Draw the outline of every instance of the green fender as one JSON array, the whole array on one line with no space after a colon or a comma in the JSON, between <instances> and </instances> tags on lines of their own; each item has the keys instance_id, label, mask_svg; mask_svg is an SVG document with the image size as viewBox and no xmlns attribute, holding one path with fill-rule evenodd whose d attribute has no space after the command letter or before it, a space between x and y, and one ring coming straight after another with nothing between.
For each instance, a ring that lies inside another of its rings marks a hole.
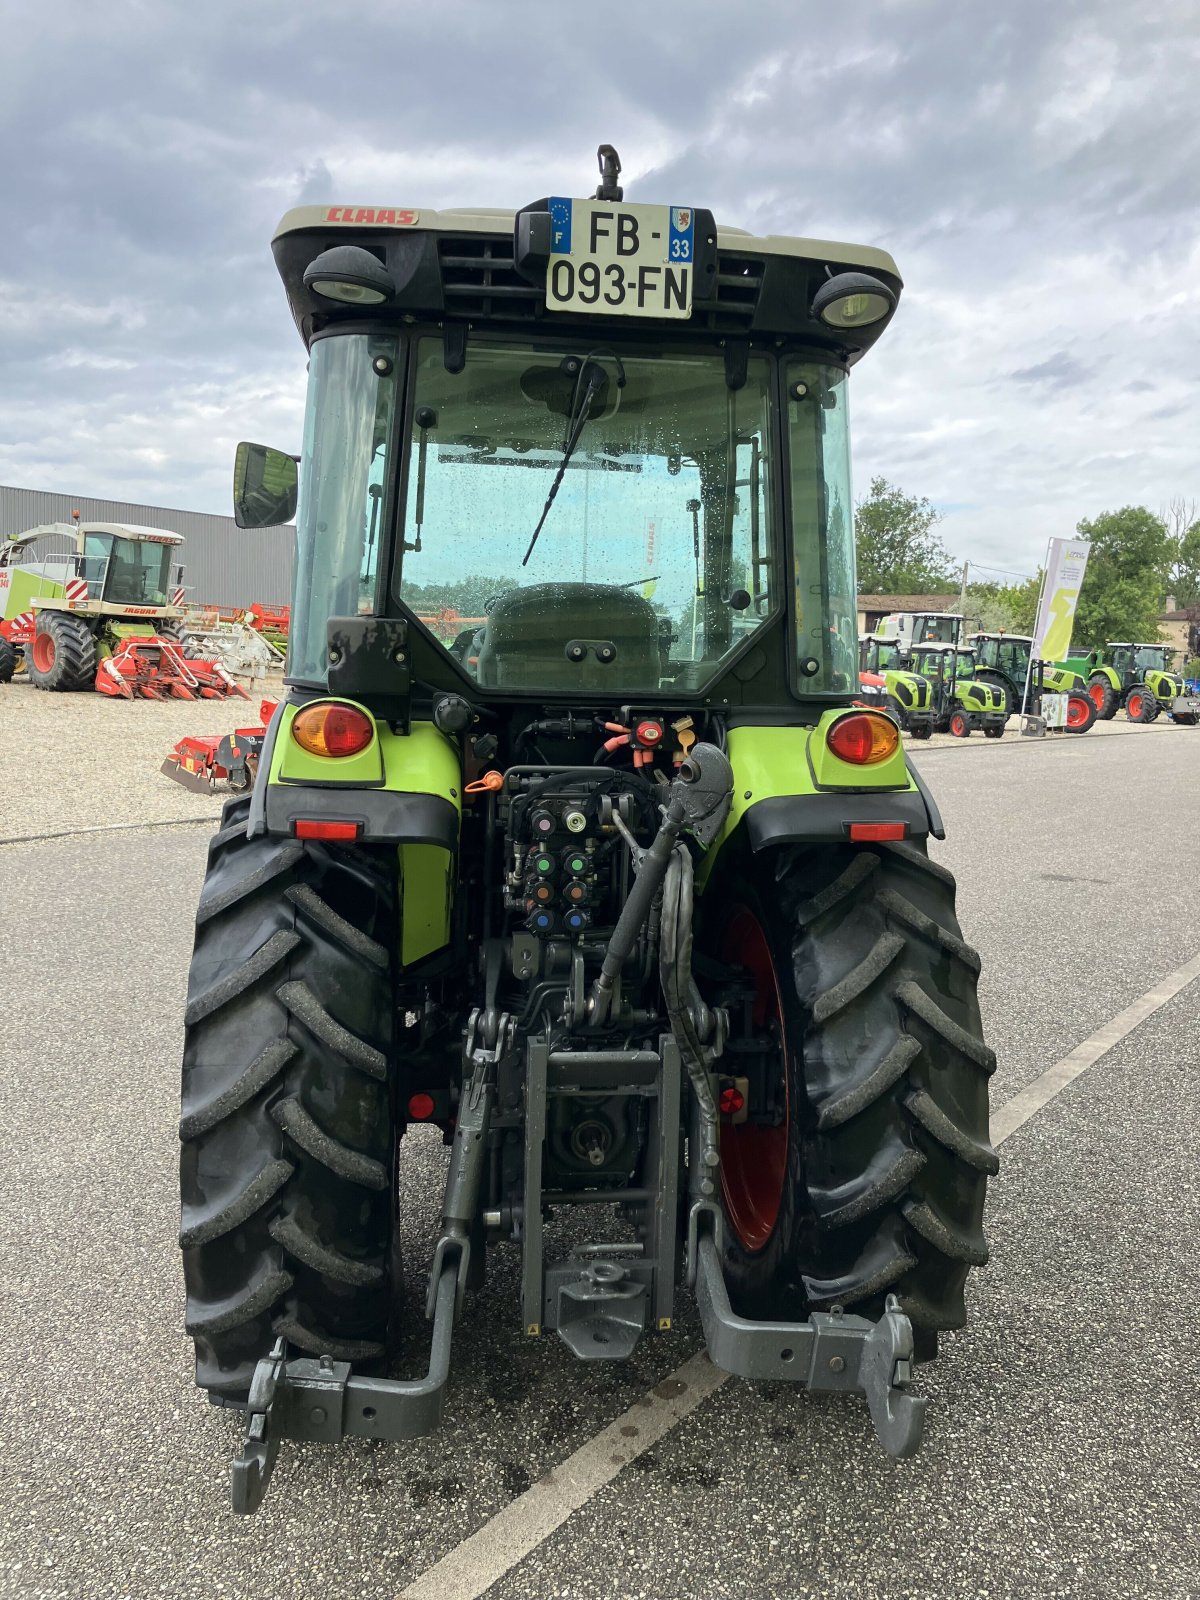
<instances>
[{"instance_id":1,"label":"green fender","mask_svg":"<svg viewBox=\"0 0 1200 1600\"><path fill-rule=\"evenodd\" d=\"M734 799L724 827L697 868L697 882L704 885L721 853L740 837L755 852L794 842L848 842L852 826L876 823L903 824L906 837L943 836L940 816L927 790L908 767L901 745L888 759L868 768L841 761L826 744L831 725L850 711L845 707L823 713L816 726L735 726L728 731L727 750L734 774Z\"/></svg>"},{"instance_id":2,"label":"green fender","mask_svg":"<svg viewBox=\"0 0 1200 1600\"><path fill-rule=\"evenodd\" d=\"M304 704L334 703L354 706L373 720L374 736L363 751L348 757L318 756L303 749L290 734L300 703L281 703L269 727L266 782L256 783L251 802L250 832L294 836L299 822L353 823L357 842L396 844L401 882L401 961L408 966L448 943L462 802L461 758L451 740L430 722L415 721L407 734L397 733L356 702L327 697Z\"/></svg>"}]
</instances>

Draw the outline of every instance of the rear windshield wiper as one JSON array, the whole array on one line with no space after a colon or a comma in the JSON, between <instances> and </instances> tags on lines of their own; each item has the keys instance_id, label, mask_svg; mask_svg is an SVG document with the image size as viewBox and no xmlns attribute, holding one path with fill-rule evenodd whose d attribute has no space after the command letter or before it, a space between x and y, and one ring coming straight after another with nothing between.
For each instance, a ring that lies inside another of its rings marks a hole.
<instances>
[{"instance_id":1,"label":"rear windshield wiper","mask_svg":"<svg viewBox=\"0 0 1200 1600\"><path fill-rule=\"evenodd\" d=\"M580 439L584 427L590 416L593 401L607 388L608 377L599 363L589 358L583 362L576 379L574 394L561 459L540 516L521 564L527 565L552 507L566 470ZM618 387L624 387L625 375L622 363L614 354L611 358L618 368Z\"/></svg>"}]
</instances>

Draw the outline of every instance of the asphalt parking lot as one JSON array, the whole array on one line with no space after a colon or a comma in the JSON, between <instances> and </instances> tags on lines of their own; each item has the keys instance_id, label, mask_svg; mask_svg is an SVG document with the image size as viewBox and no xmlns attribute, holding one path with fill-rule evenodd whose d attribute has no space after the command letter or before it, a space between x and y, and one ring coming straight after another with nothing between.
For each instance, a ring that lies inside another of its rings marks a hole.
<instances>
[{"instance_id":1,"label":"asphalt parking lot","mask_svg":"<svg viewBox=\"0 0 1200 1600\"><path fill-rule=\"evenodd\" d=\"M700 1343L693 1315L621 1365L577 1365L557 1340L526 1341L517 1320L517 1259L498 1254L458 1333L445 1429L404 1447L359 1444L330 1451L285 1445L263 1512L243 1522L227 1511L226 1469L237 1427L193 1389L176 1248L176 1103L185 975L208 826L192 823L13 843L0 847L0 898L6 931L0 1095L0 1339L5 1447L0 1457L0 1594L44 1600L158 1596L344 1600L415 1594L549 1597L1000 1596L1193 1596L1200 1592L1196 1497L1200 1473L1200 1385L1195 1328L1200 1286L1196 1145L1200 1127L1200 982L1182 988L1006 1139L988 1210L992 1262L973 1278L972 1322L918 1378L931 1403L923 1452L902 1464L881 1455L860 1404L729 1379L625 1466L508 1569L437 1564L564 1463L689 1359ZM1199 952L1200 730L1155 725L1124 737L984 742L915 752L945 815L950 838L934 851L960 875L960 919L984 959L984 1022L1001 1064L992 1082L994 1110ZM406 1141L405 1264L414 1304L422 1298L445 1164L439 1140Z\"/></svg>"}]
</instances>

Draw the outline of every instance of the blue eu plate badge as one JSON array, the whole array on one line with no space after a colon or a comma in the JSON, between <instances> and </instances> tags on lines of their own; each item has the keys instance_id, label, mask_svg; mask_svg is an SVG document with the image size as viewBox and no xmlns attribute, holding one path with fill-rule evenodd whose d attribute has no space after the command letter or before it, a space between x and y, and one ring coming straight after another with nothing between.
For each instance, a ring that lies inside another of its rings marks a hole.
<instances>
[{"instance_id":1,"label":"blue eu plate badge","mask_svg":"<svg viewBox=\"0 0 1200 1600\"><path fill-rule=\"evenodd\" d=\"M690 207L671 207L668 248L668 261L673 262L684 262L689 263L693 260L694 209Z\"/></svg>"},{"instance_id":2,"label":"blue eu plate badge","mask_svg":"<svg viewBox=\"0 0 1200 1600\"><path fill-rule=\"evenodd\" d=\"M551 221L551 253L570 255L572 236L572 202L571 198L551 197L548 202Z\"/></svg>"}]
</instances>

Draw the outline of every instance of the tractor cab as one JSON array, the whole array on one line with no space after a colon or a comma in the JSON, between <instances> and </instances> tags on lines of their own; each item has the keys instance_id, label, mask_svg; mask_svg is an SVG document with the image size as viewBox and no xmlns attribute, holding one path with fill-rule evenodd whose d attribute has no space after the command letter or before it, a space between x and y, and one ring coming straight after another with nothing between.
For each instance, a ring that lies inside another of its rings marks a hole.
<instances>
[{"instance_id":1,"label":"tractor cab","mask_svg":"<svg viewBox=\"0 0 1200 1600\"><path fill-rule=\"evenodd\" d=\"M922 644L959 644L963 622L961 614L951 612L931 613L914 613L902 612L887 615L880 622L878 632L883 637L895 638L905 653Z\"/></svg>"},{"instance_id":2,"label":"tractor cab","mask_svg":"<svg viewBox=\"0 0 1200 1600\"><path fill-rule=\"evenodd\" d=\"M184 540L173 532L138 525L81 521L43 525L8 540L0 550L0 595L15 597L17 590L30 606L111 614L176 614L183 597L183 567L172 560Z\"/></svg>"},{"instance_id":3,"label":"tractor cab","mask_svg":"<svg viewBox=\"0 0 1200 1600\"><path fill-rule=\"evenodd\" d=\"M877 632L863 635L860 640L860 672L877 673L899 669L901 665L902 650L898 639Z\"/></svg>"},{"instance_id":4,"label":"tractor cab","mask_svg":"<svg viewBox=\"0 0 1200 1600\"><path fill-rule=\"evenodd\" d=\"M881 334L900 280L881 251L721 230L705 210L551 199L513 213L306 206L285 216L273 243L295 320L311 350L308 407L298 473L284 452L241 446L234 497L243 527L288 519L298 496L296 592L290 634L289 681L316 690L329 684L329 619L386 618L425 693L605 703L613 696L682 704L830 702L857 684L856 592L847 410L848 369ZM827 319L825 285L872 275L864 294Z\"/></svg>"},{"instance_id":5,"label":"tractor cab","mask_svg":"<svg viewBox=\"0 0 1200 1600\"><path fill-rule=\"evenodd\" d=\"M1125 683L1146 681L1150 672L1170 672L1175 652L1170 646L1159 643L1108 642L1104 648L1114 669Z\"/></svg>"},{"instance_id":6,"label":"tractor cab","mask_svg":"<svg viewBox=\"0 0 1200 1600\"><path fill-rule=\"evenodd\" d=\"M1024 681L1028 670L1033 641L1031 637L1001 632L993 633L980 632L970 636L968 641L974 650L978 669L990 669L1015 681Z\"/></svg>"}]
</instances>

